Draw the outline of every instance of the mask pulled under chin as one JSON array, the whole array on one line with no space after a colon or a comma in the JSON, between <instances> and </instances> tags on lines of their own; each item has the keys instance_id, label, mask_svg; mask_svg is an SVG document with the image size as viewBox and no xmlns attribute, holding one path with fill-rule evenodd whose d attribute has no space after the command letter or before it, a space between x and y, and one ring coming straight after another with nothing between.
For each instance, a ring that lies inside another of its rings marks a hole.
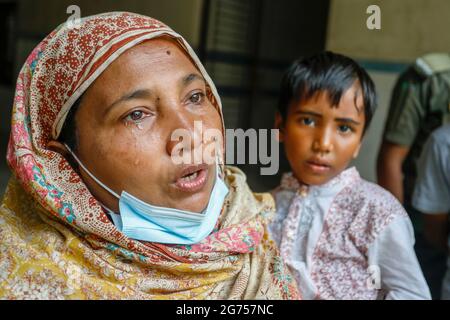
<instances>
[{"instance_id":1,"label":"mask pulled under chin","mask_svg":"<svg viewBox=\"0 0 450 320\"><path fill-rule=\"evenodd\" d=\"M220 214L225 198L229 191L224 181L220 178L219 173L220 168L218 160L216 166L215 182L206 208L202 213L198 213L171 208L155 206L145 202L130 194L123 190L120 196L104 184L91 173L66 144L66 147L77 162L89 176L107 191L114 196L119 199L119 214L115 213L111 210L104 206L110 215L117 229L123 233L128 237L137 240L167 244L191 245L199 242L205 238L212 232Z\"/></svg>"}]
</instances>

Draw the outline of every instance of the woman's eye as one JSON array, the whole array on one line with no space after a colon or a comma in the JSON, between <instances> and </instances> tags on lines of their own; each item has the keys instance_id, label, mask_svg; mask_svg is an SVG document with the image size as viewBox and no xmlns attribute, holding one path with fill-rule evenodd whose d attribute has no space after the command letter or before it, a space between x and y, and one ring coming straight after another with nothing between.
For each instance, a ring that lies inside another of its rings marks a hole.
<instances>
[{"instance_id":1,"label":"woman's eye","mask_svg":"<svg viewBox=\"0 0 450 320\"><path fill-rule=\"evenodd\" d=\"M144 112L136 110L136 111L131 112L125 119L127 120L136 122L142 120L144 116Z\"/></svg>"},{"instance_id":2,"label":"woman's eye","mask_svg":"<svg viewBox=\"0 0 450 320\"><path fill-rule=\"evenodd\" d=\"M304 118L302 119L301 120L301 121L304 125L309 126L315 125L314 124L314 120L311 118Z\"/></svg>"},{"instance_id":3,"label":"woman's eye","mask_svg":"<svg viewBox=\"0 0 450 320\"><path fill-rule=\"evenodd\" d=\"M199 92L200 93L196 93L192 95L191 96L189 99L191 103L197 104L201 103L202 100L205 95L204 94Z\"/></svg>"}]
</instances>

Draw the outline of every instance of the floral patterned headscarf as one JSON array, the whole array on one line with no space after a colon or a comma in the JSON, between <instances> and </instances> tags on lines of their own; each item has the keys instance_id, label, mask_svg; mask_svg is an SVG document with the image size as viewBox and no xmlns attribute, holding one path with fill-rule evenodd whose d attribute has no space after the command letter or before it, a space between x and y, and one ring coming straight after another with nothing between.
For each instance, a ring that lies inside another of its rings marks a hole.
<instances>
[{"instance_id":1,"label":"floral patterned headscarf","mask_svg":"<svg viewBox=\"0 0 450 320\"><path fill-rule=\"evenodd\" d=\"M54 296L68 298L267 298L299 298L294 283L271 240L267 237L266 224L273 211L273 202L269 195L251 193L245 182L245 176L237 169L229 167L225 169L226 180L231 192L224 205L218 225L211 235L194 246L173 246L137 241L124 235L110 221L81 178L65 158L47 147L49 141L57 139L71 106L107 67L126 50L144 41L163 36L172 37L190 57L207 82L207 96L222 116L220 99L213 83L190 46L181 36L159 21L145 16L124 12L114 12L83 18L78 25L63 24L47 36L31 53L19 74L13 107L11 132L7 155L7 161L13 173L0 209L0 262L0 297L13 298L46 298ZM51 291L21 289L19 285L51 284ZM26 264L27 268L19 268L19 264Z\"/></svg>"}]
</instances>

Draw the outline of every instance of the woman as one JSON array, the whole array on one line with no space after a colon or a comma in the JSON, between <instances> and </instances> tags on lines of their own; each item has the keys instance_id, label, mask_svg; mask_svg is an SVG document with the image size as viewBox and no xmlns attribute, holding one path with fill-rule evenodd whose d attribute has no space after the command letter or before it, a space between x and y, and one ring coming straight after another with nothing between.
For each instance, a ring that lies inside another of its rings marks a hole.
<instances>
[{"instance_id":1,"label":"woman","mask_svg":"<svg viewBox=\"0 0 450 320\"><path fill-rule=\"evenodd\" d=\"M205 129L223 129L221 104L214 85L193 51L182 37L157 20L130 13L109 13L85 18L77 27L62 25L43 40L29 56L19 75L13 109L12 126L7 158L14 175L8 185L0 211L0 297L8 299L273 299L295 299L299 297L294 283L267 234L266 225L274 210L271 198L263 194L252 194L245 182L245 175L237 169L204 162L193 165L177 165L170 159L178 145L170 137L175 129L185 129L192 135L194 143L182 146L180 153L188 154L212 144L194 130L194 121L200 121Z\"/></svg>"}]
</instances>

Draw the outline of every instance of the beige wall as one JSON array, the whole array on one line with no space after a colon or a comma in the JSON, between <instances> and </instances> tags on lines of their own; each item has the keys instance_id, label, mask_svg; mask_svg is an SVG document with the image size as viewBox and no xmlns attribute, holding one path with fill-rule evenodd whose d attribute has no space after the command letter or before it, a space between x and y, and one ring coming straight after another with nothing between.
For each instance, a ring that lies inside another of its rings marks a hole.
<instances>
[{"instance_id":1,"label":"beige wall","mask_svg":"<svg viewBox=\"0 0 450 320\"><path fill-rule=\"evenodd\" d=\"M327 48L362 59L386 60L395 61L410 61L423 54L432 51L439 51L450 52L450 1L445 0L331 0L327 40ZM366 21L369 16L366 12L367 6L377 4L381 10L381 30L369 30L366 26Z\"/></svg>"},{"instance_id":2,"label":"beige wall","mask_svg":"<svg viewBox=\"0 0 450 320\"><path fill-rule=\"evenodd\" d=\"M331 0L327 38L327 49L348 55L353 58L384 63L397 62L408 64L413 62L417 57L428 52L439 51L450 52L450 1L445 0ZM392 90L399 73L368 70L375 83L379 99L379 105L369 130L366 134L359 157L354 162L363 177L372 181L376 181L376 160L383 132ZM367 6L377 4L381 10L381 30L369 30L366 25L366 21L369 16L366 12Z\"/></svg>"}]
</instances>

